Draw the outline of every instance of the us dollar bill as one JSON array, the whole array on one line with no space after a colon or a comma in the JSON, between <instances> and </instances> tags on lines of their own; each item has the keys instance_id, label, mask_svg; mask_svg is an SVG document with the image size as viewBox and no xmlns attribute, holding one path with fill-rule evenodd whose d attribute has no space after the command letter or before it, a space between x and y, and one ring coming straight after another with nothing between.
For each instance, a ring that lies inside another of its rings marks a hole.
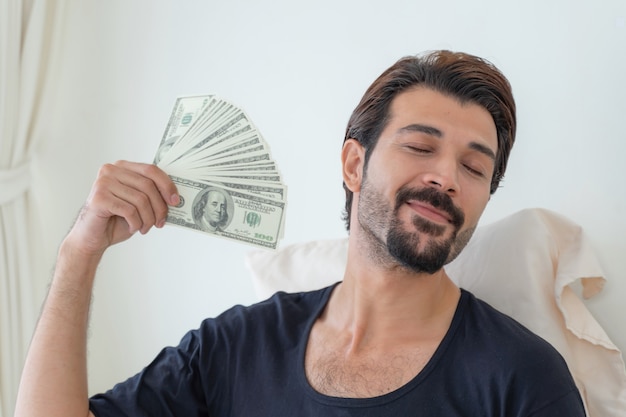
<instances>
[{"instance_id":1,"label":"us dollar bill","mask_svg":"<svg viewBox=\"0 0 626 417\"><path fill-rule=\"evenodd\" d=\"M155 156L154 163L157 164L163 160L165 156L179 140L195 124L202 112L202 110L208 106L213 97L212 95L199 96L181 97L177 98L169 119L164 133Z\"/></svg>"},{"instance_id":2,"label":"us dollar bill","mask_svg":"<svg viewBox=\"0 0 626 417\"><path fill-rule=\"evenodd\" d=\"M174 207L170 207L167 218L168 223L175 225L256 246L276 249L281 233L281 227L284 221L285 209L285 202L265 197L261 194L248 193L245 189L238 189L217 183L204 183L183 178L173 176L172 179L178 189L180 197L180 204Z\"/></svg>"},{"instance_id":3,"label":"us dollar bill","mask_svg":"<svg viewBox=\"0 0 626 417\"><path fill-rule=\"evenodd\" d=\"M244 112L232 104L214 95L179 97L176 101L153 162L165 171L176 184L181 200L178 206L169 208L167 223L256 246L275 249L284 232L287 187L283 183L277 166L271 156L268 144Z\"/></svg>"}]
</instances>

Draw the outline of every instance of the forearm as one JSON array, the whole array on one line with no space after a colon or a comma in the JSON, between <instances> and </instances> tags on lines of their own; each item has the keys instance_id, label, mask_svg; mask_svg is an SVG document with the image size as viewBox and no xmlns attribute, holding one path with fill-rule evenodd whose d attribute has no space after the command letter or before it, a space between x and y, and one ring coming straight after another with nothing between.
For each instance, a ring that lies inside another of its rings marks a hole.
<instances>
[{"instance_id":1,"label":"forearm","mask_svg":"<svg viewBox=\"0 0 626 417\"><path fill-rule=\"evenodd\" d=\"M114 164L106 164L100 170L91 192L72 229L61 245L54 276L29 351L23 372L16 410L16 417L49 416L74 417L84 417L88 415L86 345L89 310L96 268L105 250L110 246L130 238L135 232L146 233L153 227L162 227L165 222L169 204L176 205L179 201L176 187L166 173L154 165L119 161Z\"/></svg>"},{"instance_id":2,"label":"forearm","mask_svg":"<svg viewBox=\"0 0 626 417\"><path fill-rule=\"evenodd\" d=\"M88 415L88 402L86 352L86 344L90 302L95 273L100 256L85 256L66 241L61 247L54 275L29 351L22 376L15 417L41 415L71 417Z\"/></svg>"}]
</instances>

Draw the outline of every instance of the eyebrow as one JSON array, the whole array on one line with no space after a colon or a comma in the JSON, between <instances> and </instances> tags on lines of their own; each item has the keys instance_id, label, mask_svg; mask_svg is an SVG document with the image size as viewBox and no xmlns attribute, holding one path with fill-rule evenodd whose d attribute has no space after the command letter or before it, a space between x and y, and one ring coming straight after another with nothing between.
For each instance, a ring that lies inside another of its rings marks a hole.
<instances>
[{"instance_id":1,"label":"eyebrow","mask_svg":"<svg viewBox=\"0 0 626 417\"><path fill-rule=\"evenodd\" d=\"M399 129L397 133L412 132L418 132L422 133L439 138L443 137L442 131L434 127L426 125L420 124L410 124Z\"/></svg>"},{"instance_id":2,"label":"eyebrow","mask_svg":"<svg viewBox=\"0 0 626 417\"><path fill-rule=\"evenodd\" d=\"M417 132L422 133L438 138L442 138L444 133L440 130L432 126L420 124L410 124L399 129L397 132L401 134L407 132ZM472 141L469 145L470 149L477 151L485 155L491 159L495 161L496 160L496 156L493 150L487 146L477 142Z\"/></svg>"}]
</instances>

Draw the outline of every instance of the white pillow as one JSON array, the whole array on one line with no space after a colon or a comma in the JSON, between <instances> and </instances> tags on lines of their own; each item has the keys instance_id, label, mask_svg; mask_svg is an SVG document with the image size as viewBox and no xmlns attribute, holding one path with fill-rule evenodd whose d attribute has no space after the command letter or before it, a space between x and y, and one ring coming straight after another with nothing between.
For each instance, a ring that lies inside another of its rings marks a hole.
<instances>
[{"instance_id":1,"label":"white pillow","mask_svg":"<svg viewBox=\"0 0 626 417\"><path fill-rule=\"evenodd\" d=\"M566 359L587 406L589 417L623 416L626 409L626 373L621 353L592 316L570 285L576 282L581 284L583 297L590 297L602 290L605 279L596 257L580 227L564 217L544 209L526 209L491 224L479 227L465 249L457 259L446 267L446 271L457 284L520 322L555 346ZM347 251L347 239L321 240L290 245L275 252L255 251L248 254L246 261L259 297L266 298L278 291L296 292L317 289L341 280L344 273Z\"/></svg>"},{"instance_id":2,"label":"white pillow","mask_svg":"<svg viewBox=\"0 0 626 417\"><path fill-rule=\"evenodd\" d=\"M348 238L332 240L319 240L289 245L275 252L261 250L252 252L247 255L246 262L248 267L251 272L257 295L261 300L267 298L277 291L296 292L312 290L322 288L339 281L343 279L347 255Z\"/></svg>"}]
</instances>

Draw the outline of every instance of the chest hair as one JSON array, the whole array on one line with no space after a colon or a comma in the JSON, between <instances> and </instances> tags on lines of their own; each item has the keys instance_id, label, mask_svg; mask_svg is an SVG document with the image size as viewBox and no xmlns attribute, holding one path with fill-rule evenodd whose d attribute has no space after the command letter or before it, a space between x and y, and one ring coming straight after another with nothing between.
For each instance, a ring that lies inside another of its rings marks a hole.
<instances>
[{"instance_id":1,"label":"chest hair","mask_svg":"<svg viewBox=\"0 0 626 417\"><path fill-rule=\"evenodd\" d=\"M305 362L306 375L311 386L320 393L331 396L347 398L368 398L383 395L396 390L409 382L421 371L431 358L436 348L436 344L425 343L421 346L413 346L401 347L385 350L368 350L349 355L342 353L346 351L337 341L316 339L309 340Z\"/></svg>"}]
</instances>

